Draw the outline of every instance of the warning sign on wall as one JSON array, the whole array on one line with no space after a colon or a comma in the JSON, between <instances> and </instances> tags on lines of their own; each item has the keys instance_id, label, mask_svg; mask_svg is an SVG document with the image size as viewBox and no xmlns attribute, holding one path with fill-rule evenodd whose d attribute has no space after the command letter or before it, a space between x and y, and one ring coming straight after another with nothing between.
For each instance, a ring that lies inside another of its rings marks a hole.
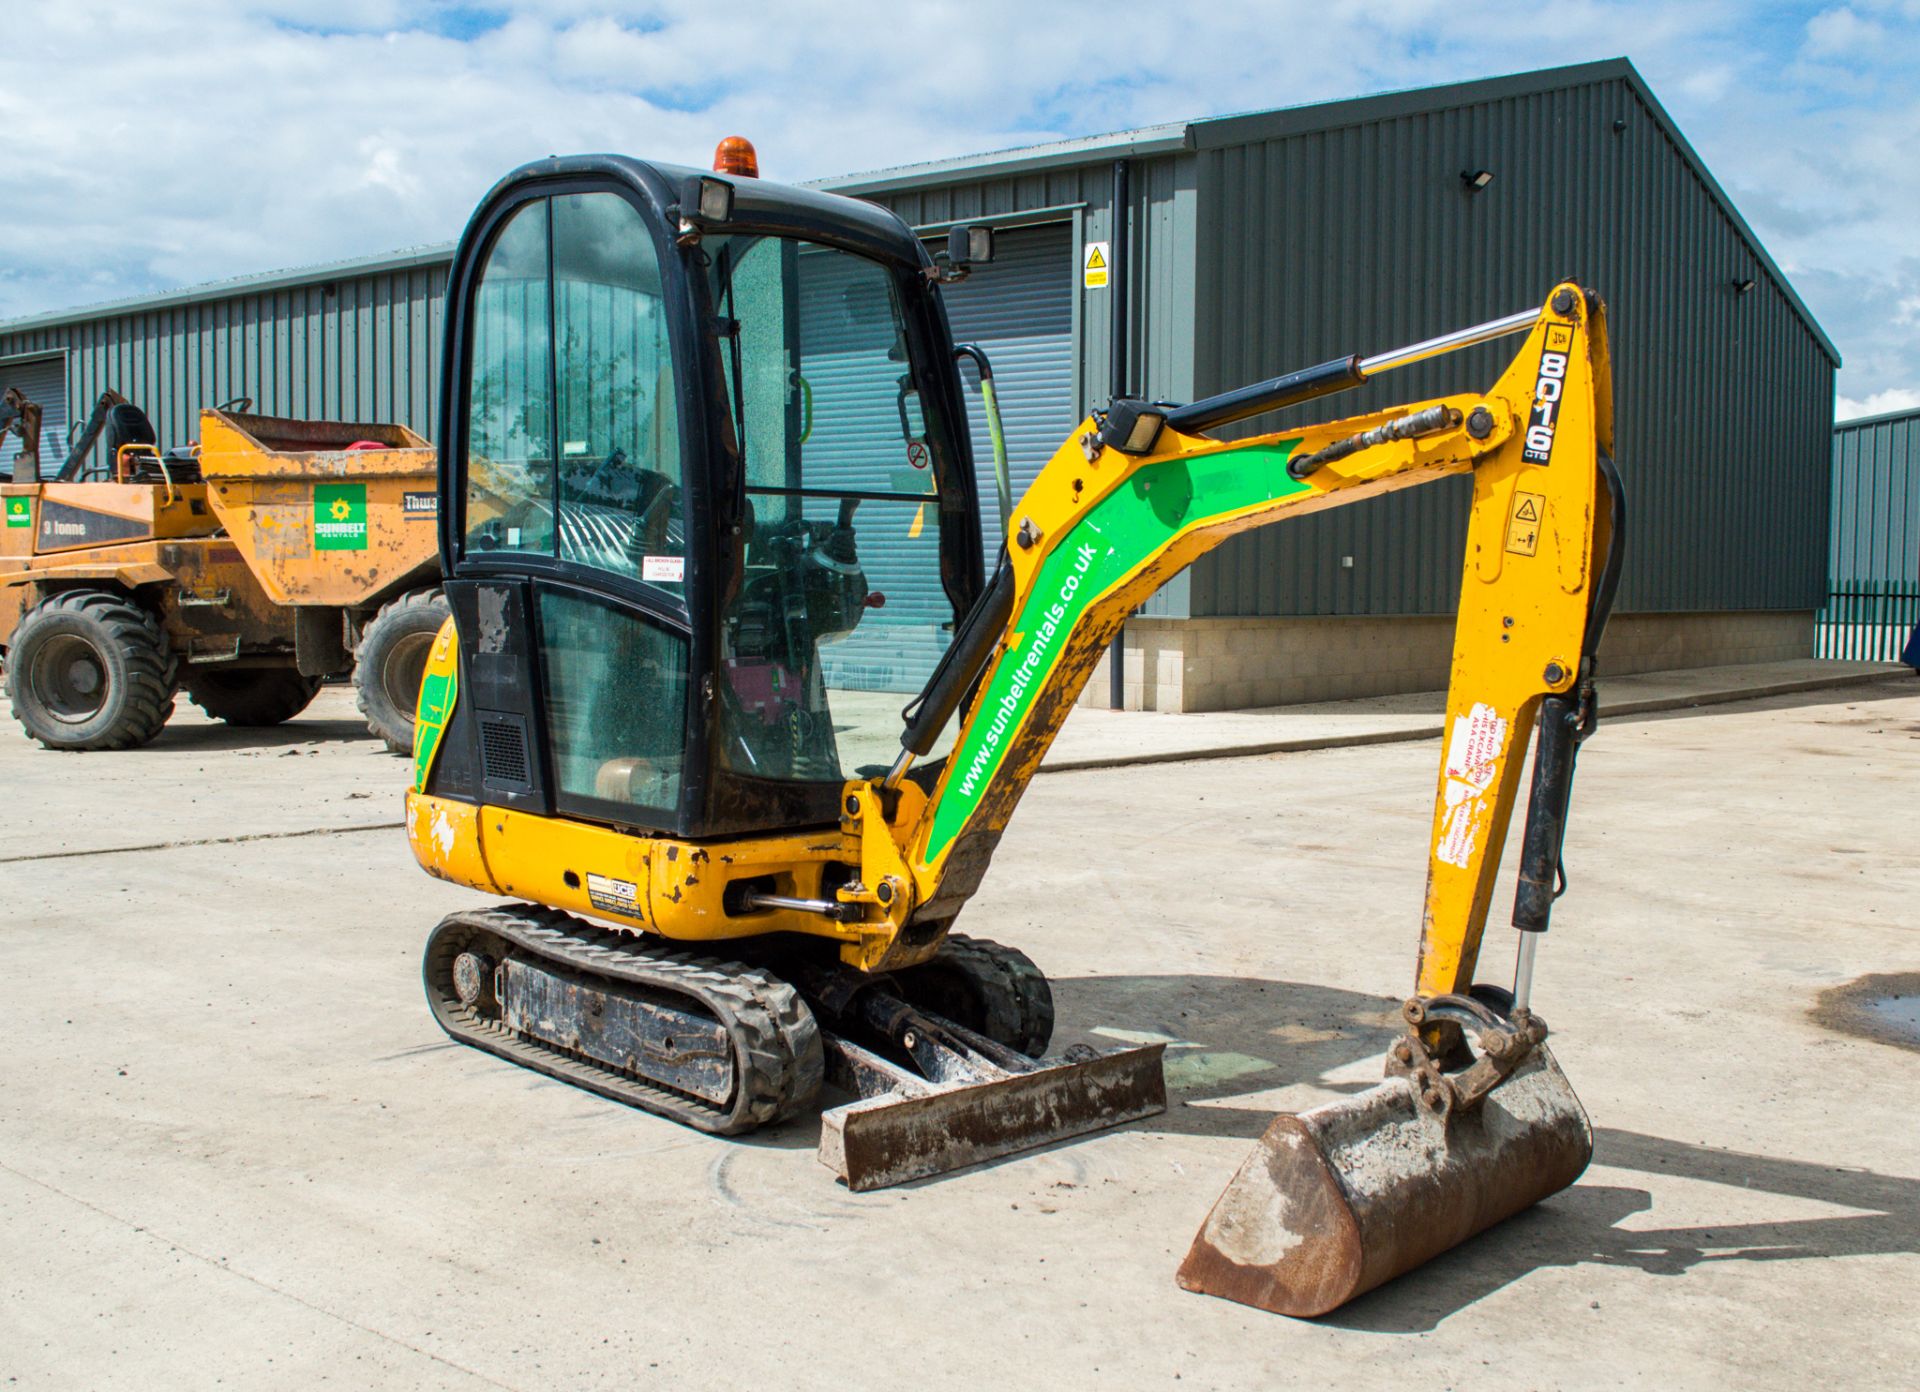
<instances>
[{"instance_id":1,"label":"warning sign on wall","mask_svg":"<svg viewBox=\"0 0 1920 1392\"><path fill-rule=\"evenodd\" d=\"M1105 288L1109 283L1110 254L1108 241L1094 241L1086 243L1083 259L1083 284L1085 288Z\"/></svg>"}]
</instances>

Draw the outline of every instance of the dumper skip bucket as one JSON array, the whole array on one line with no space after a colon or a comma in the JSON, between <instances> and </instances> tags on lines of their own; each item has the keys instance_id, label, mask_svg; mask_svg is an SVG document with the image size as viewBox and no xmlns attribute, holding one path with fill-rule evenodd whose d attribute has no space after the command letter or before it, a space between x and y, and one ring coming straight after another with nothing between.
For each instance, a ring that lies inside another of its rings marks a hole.
<instances>
[{"instance_id":1,"label":"dumper skip bucket","mask_svg":"<svg viewBox=\"0 0 1920 1392\"><path fill-rule=\"evenodd\" d=\"M1181 1287L1292 1316L1322 1315L1574 1183L1592 1158L1592 1130L1581 1105L1550 1052L1542 1044L1476 1106L1439 1115L1421 1105L1413 1080L1396 1076L1359 1095L1274 1120L1217 1202L1179 1270Z\"/></svg>"}]
</instances>

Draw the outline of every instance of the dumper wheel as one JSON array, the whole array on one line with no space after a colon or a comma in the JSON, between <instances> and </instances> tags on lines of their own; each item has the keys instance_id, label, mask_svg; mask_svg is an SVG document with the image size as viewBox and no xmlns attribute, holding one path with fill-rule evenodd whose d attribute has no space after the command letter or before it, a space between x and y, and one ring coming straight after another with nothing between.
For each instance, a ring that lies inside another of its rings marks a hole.
<instances>
[{"instance_id":1,"label":"dumper wheel","mask_svg":"<svg viewBox=\"0 0 1920 1392\"><path fill-rule=\"evenodd\" d=\"M146 744L156 736L172 712L177 666L158 621L123 595L104 591L73 591L50 597L31 610L16 630L7 663L12 713L29 735L51 750L127 749Z\"/></svg>"},{"instance_id":2,"label":"dumper wheel","mask_svg":"<svg viewBox=\"0 0 1920 1392\"><path fill-rule=\"evenodd\" d=\"M208 715L235 727L263 727L277 725L301 713L318 694L323 678L303 675L293 667L271 667L267 668L207 669L192 672L185 681L188 697Z\"/></svg>"},{"instance_id":3,"label":"dumper wheel","mask_svg":"<svg viewBox=\"0 0 1920 1392\"><path fill-rule=\"evenodd\" d=\"M1001 944L950 933L934 958L922 965L893 973L897 986L909 1001L1033 1058L1043 1055L1050 1040L1054 1023L1054 1009L1050 987L1043 973L1024 953Z\"/></svg>"},{"instance_id":4,"label":"dumper wheel","mask_svg":"<svg viewBox=\"0 0 1920 1392\"><path fill-rule=\"evenodd\" d=\"M425 589L402 594L385 605L363 632L354 675L358 706L371 732L384 740L392 752L402 755L412 754L416 709L424 668L435 637L451 611L440 589Z\"/></svg>"}]
</instances>

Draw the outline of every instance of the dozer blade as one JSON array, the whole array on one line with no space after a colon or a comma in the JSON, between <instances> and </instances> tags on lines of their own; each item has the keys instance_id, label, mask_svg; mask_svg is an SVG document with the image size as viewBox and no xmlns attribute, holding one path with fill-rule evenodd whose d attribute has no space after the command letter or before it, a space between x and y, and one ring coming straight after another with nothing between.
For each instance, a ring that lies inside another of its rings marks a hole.
<instances>
[{"instance_id":1,"label":"dozer blade","mask_svg":"<svg viewBox=\"0 0 1920 1392\"><path fill-rule=\"evenodd\" d=\"M1165 1045L1155 1045L1057 1060L1027 1061L1028 1068L979 1068L987 1077L934 1083L906 1073L890 1078L890 1090L825 1111L819 1158L854 1191L871 1190L931 1176L1164 1112L1166 1093L1161 1057ZM857 1072L885 1062L857 1046L831 1036L827 1041L828 1077L846 1087Z\"/></svg>"},{"instance_id":2,"label":"dozer blade","mask_svg":"<svg viewBox=\"0 0 1920 1392\"><path fill-rule=\"evenodd\" d=\"M1541 1044L1476 1106L1439 1117L1421 1106L1412 1080L1396 1076L1362 1094L1274 1120L1214 1207L1179 1271L1180 1286L1286 1315L1310 1317L1326 1313L1575 1182L1591 1158L1594 1140L1586 1114L1550 1052Z\"/></svg>"}]
</instances>

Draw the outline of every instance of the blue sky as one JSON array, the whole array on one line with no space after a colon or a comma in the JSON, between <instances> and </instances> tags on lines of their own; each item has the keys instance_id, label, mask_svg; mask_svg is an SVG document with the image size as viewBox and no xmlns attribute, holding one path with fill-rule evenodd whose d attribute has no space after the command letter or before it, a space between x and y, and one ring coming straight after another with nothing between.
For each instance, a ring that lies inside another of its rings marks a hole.
<instances>
[{"instance_id":1,"label":"blue sky","mask_svg":"<svg viewBox=\"0 0 1920 1392\"><path fill-rule=\"evenodd\" d=\"M720 134L751 134L769 175L796 180L1184 118L1330 99L1626 54L1635 62L1842 350L1842 415L1920 404L1920 0L1860 0L1844 5L1503 0L1482 6L1427 0L1227 0L1212 4L873 3L603 3L592 0L460 5L429 0L62 0L10 34L0 107L10 174L0 204L0 317L450 239L490 182L526 157L605 148L702 163Z\"/></svg>"}]
</instances>

